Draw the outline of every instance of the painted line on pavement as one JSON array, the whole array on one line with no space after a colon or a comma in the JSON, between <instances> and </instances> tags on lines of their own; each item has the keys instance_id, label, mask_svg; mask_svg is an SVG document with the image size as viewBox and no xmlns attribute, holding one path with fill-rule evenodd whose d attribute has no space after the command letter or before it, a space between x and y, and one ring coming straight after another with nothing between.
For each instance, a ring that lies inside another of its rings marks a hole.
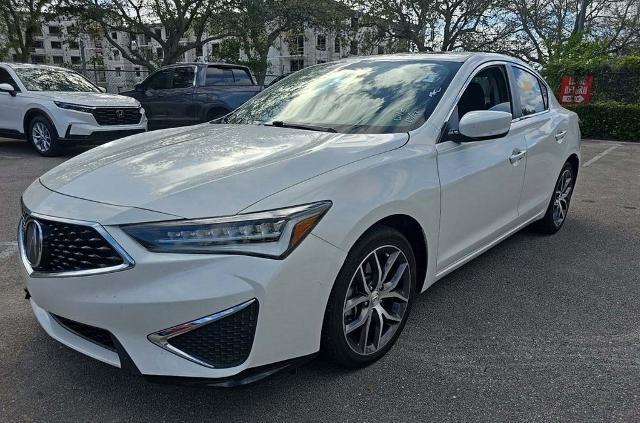
<instances>
[{"instance_id":1,"label":"painted line on pavement","mask_svg":"<svg viewBox=\"0 0 640 423\"><path fill-rule=\"evenodd\" d=\"M599 154L594 157L585 163L582 167L587 167L594 163L598 160L610 153L612 151L619 147L619 145L613 145Z\"/></svg>"}]
</instances>

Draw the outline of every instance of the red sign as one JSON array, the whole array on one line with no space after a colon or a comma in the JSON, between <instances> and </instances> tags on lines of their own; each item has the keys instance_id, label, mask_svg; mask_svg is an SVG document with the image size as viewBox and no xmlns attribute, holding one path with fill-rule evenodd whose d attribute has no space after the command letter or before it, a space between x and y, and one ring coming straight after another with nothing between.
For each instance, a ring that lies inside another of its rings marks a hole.
<instances>
[{"instance_id":1,"label":"red sign","mask_svg":"<svg viewBox=\"0 0 640 423\"><path fill-rule=\"evenodd\" d=\"M560 104L567 104L588 103L592 94L593 75L588 75L580 78L576 78L566 75L562 77L560 85Z\"/></svg>"}]
</instances>

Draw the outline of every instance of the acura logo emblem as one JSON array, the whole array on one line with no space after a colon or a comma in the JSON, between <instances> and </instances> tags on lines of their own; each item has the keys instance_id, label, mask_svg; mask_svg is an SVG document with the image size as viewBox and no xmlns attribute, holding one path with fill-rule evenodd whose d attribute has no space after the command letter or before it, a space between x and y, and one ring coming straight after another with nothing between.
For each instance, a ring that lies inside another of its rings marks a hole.
<instances>
[{"instance_id":1,"label":"acura logo emblem","mask_svg":"<svg viewBox=\"0 0 640 423\"><path fill-rule=\"evenodd\" d=\"M123 118L124 116L124 110L116 110L116 116L119 118Z\"/></svg>"},{"instance_id":2,"label":"acura logo emblem","mask_svg":"<svg viewBox=\"0 0 640 423\"><path fill-rule=\"evenodd\" d=\"M38 267L41 261L43 249L43 234L41 224L35 220L29 220L26 225L24 243L25 241L25 255L31 266L34 268Z\"/></svg>"}]
</instances>

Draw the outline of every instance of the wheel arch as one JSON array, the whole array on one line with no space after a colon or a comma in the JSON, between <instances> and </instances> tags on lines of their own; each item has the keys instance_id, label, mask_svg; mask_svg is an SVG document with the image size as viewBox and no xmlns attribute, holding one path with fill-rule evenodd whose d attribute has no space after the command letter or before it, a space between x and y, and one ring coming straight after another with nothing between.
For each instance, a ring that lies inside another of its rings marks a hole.
<instances>
[{"instance_id":1,"label":"wheel arch","mask_svg":"<svg viewBox=\"0 0 640 423\"><path fill-rule=\"evenodd\" d=\"M566 162L567 162L571 163L574 168L576 176L577 177L579 169L579 166L580 160L577 154L576 153L572 153L567 159Z\"/></svg>"},{"instance_id":2,"label":"wheel arch","mask_svg":"<svg viewBox=\"0 0 640 423\"><path fill-rule=\"evenodd\" d=\"M48 112L40 108L34 107L30 107L27 111L24 116L23 121L23 128L25 136L29 137L28 126L32 119L37 116L42 116L47 119L54 129L58 132L58 129ZM61 135L58 133L59 137Z\"/></svg>"},{"instance_id":3,"label":"wheel arch","mask_svg":"<svg viewBox=\"0 0 640 423\"><path fill-rule=\"evenodd\" d=\"M428 240L422 227L418 221L413 217L407 214L393 214L380 219L368 227L357 239L354 244L358 242L364 236L382 226L390 227L398 231L407 238L413 250L416 262L417 273L416 278L417 282L416 293L420 293L422 290L426 281L428 258Z\"/></svg>"}]
</instances>

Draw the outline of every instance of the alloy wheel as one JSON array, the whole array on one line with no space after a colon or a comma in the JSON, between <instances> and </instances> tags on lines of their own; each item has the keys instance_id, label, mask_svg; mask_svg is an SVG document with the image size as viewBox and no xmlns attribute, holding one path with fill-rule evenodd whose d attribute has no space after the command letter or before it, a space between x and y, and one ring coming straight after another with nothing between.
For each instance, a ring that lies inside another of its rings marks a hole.
<instances>
[{"instance_id":1,"label":"alloy wheel","mask_svg":"<svg viewBox=\"0 0 640 423\"><path fill-rule=\"evenodd\" d=\"M39 151L46 152L50 149L51 143L51 135L48 128L44 123L40 122L36 122L32 128L32 136L33 142L36 147Z\"/></svg>"},{"instance_id":2,"label":"alloy wheel","mask_svg":"<svg viewBox=\"0 0 640 423\"><path fill-rule=\"evenodd\" d=\"M359 355L370 355L381 349L392 339L400 326L407 309L411 292L411 282L410 267L406 256L400 249L394 246L388 245L377 248L368 254L358 267L351 279L343 307L343 330L349 347Z\"/></svg>"},{"instance_id":3,"label":"alloy wheel","mask_svg":"<svg viewBox=\"0 0 640 423\"><path fill-rule=\"evenodd\" d=\"M553 220L554 224L559 227L564 221L568 212L569 202L573 186L573 175L570 168L566 168L562 173L559 178L554 191Z\"/></svg>"}]
</instances>

